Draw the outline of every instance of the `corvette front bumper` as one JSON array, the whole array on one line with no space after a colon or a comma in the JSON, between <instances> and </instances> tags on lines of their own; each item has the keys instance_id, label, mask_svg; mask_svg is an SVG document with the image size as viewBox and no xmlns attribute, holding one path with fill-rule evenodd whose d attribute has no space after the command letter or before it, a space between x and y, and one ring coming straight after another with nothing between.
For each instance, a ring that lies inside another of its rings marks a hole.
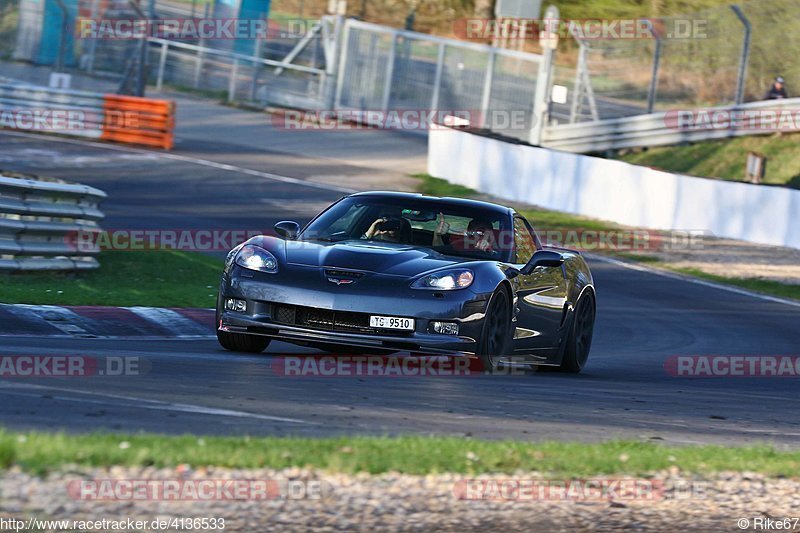
<instances>
[{"instance_id":1,"label":"corvette front bumper","mask_svg":"<svg viewBox=\"0 0 800 533\"><path fill-rule=\"evenodd\" d=\"M434 334L413 333L401 336L330 331L290 325L261 320L255 320L237 313L227 311L222 314L218 328L223 331L265 336L288 342L335 345L342 347L342 351L346 354L348 346L374 349L378 351L406 351L436 354L449 354L456 355L475 352L475 339L470 337Z\"/></svg>"},{"instance_id":2,"label":"corvette front bumper","mask_svg":"<svg viewBox=\"0 0 800 533\"><path fill-rule=\"evenodd\" d=\"M432 291L410 289L406 280L399 282L389 278L375 280L370 288L365 282L351 286L333 287L325 280L316 280L314 276L291 277L247 272L235 268L230 277L222 280L217 327L224 331L265 336L299 344L319 344L340 346L345 354L348 346L385 351L405 351L441 354L474 353L483 326L488 295L479 294L468 289L436 293ZM335 324L329 328L319 322L313 323L281 320L278 307L291 307L328 314L360 315L361 323L347 331ZM414 331L370 330L363 321L366 315L395 316L415 319ZM434 334L431 327L431 321L457 322L459 326L459 335ZM246 309L242 312L225 310L223 303L226 298L246 300Z\"/></svg>"}]
</instances>

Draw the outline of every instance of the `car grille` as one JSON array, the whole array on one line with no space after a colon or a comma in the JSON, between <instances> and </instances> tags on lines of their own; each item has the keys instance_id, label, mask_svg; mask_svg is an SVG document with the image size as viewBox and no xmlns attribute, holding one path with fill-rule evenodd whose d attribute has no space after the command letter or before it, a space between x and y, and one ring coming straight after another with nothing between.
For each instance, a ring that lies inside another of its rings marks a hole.
<instances>
[{"instance_id":1,"label":"car grille","mask_svg":"<svg viewBox=\"0 0 800 533\"><path fill-rule=\"evenodd\" d=\"M276 323L306 327L330 331L335 331L377 334L383 331L369 326L369 314L365 313L342 311L337 311L307 307L282 304L273 304L272 318ZM392 335L407 335L411 332L393 332Z\"/></svg>"}]
</instances>

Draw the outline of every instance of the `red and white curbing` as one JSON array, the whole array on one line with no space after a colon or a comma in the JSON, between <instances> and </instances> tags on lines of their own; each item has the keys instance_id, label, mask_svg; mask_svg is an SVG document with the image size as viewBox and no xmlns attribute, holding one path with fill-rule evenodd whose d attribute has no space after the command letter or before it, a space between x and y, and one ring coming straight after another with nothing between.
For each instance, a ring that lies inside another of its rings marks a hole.
<instances>
[{"instance_id":1,"label":"red and white curbing","mask_svg":"<svg viewBox=\"0 0 800 533\"><path fill-rule=\"evenodd\" d=\"M155 308L151 307L73 306L34 305L20 304L0 304L0 336L65 336L85 338L119 338L124 337L147 338L174 338L187 339L212 338L214 334L214 309Z\"/></svg>"}]
</instances>

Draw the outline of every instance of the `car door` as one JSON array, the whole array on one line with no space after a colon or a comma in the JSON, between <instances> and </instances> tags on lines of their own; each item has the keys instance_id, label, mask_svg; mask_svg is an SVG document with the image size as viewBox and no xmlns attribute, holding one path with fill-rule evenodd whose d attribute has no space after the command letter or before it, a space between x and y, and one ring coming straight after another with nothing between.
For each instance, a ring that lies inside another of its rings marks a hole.
<instances>
[{"instance_id":1,"label":"car door","mask_svg":"<svg viewBox=\"0 0 800 533\"><path fill-rule=\"evenodd\" d=\"M534 354L536 359L547 358L560 343L559 333L563 318L567 294L565 273L563 267L543 267L539 266L527 275L520 275L512 280L516 283L517 305L518 309L514 339L515 352ZM514 255L513 260L516 268L520 269L528 262L537 249L537 241L529 224L523 217L516 215L514 219Z\"/></svg>"}]
</instances>

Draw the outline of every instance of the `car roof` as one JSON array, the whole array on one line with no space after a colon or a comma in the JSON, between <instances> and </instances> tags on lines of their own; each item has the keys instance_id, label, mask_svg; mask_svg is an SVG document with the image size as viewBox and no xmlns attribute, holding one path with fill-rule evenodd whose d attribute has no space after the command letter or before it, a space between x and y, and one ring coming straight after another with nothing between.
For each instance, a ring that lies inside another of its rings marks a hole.
<instances>
[{"instance_id":1,"label":"car roof","mask_svg":"<svg viewBox=\"0 0 800 533\"><path fill-rule=\"evenodd\" d=\"M439 203L445 202L454 206L487 210L489 210L506 215L514 213L514 209L498 204L477 200L453 197L441 197L426 195L419 193L412 193L389 191L370 191L366 192L353 193L350 197L367 197L377 199L392 199L405 198L419 202Z\"/></svg>"}]
</instances>

